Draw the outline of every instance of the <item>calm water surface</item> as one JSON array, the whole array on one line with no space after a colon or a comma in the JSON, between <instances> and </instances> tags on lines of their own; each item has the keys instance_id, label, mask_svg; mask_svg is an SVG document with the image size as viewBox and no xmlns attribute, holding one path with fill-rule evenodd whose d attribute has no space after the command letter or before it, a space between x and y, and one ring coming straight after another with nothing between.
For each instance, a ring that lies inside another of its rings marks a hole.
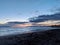
<instances>
[{"instance_id":1,"label":"calm water surface","mask_svg":"<svg viewBox=\"0 0 60 45\"><path fill-rule=\"evenodd\" d=\"M43 31L53 29L55 28L49 27L30 27L18 28L12 28L8 27L10 28L4 27L6 28L1 27L3 28L0 28L0 36L12 35L19 34L32 32L39 31Z\"/></svg>"}]
</instances>

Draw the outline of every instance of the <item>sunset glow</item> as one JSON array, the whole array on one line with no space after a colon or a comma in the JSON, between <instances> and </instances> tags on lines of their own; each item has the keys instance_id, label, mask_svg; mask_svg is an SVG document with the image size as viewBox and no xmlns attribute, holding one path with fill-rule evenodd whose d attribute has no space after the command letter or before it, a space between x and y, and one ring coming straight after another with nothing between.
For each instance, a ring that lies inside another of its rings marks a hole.
<instances>
[{"instance_id":1,"label":"sunset glow","mask_svg":"<svg viewBox=\"0 0 60 45\"><path fill-rule=\"evenodd\" d=\"M0 22L0 24L5 24L7 22Z\"/></svg>"},{"instance_id":2,"label":"sunset glow","mask_svg":"<svg viewBox=\"0 0 60 45\"><path fill-rule=\"evenodd\" d=\"M32 24L28 23L24 23L26 24L17 24L11 27L25 27L32 26Z\"/></svg>"},{"instance_id":3,"label":"sunset glow","mask_svg":"<svg viewBox=\"0 0 60 45\"><path fill-rule=\"evenodd\" d=\"M60 20L55 21L51 20L48 21L36 23L42 26L47 26L56 25L60 25L60 23L57 22L60 22Z\"/></svg>"},{"instance_id":4,"label":"sunset glow","mask_svg":"<svg viewBox=\"0 0 60 45\"><path fill-rule=\"evenodd\" d=\"M18 24L11 26L14 27L23 27L34 26L47 26L56 25L60 25L60 23L57 22L60 22L60 20L54 21L50 20L48 21L36 23L30 23Z\"/></svg>"}]
</instances>

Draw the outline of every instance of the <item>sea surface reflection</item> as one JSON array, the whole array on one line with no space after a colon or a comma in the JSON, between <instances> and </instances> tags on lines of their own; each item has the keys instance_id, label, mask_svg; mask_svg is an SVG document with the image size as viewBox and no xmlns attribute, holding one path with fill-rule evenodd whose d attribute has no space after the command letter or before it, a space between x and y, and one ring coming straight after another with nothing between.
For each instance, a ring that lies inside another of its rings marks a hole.
<instances>
[{"instance_id":1,"label":"sea surface reflection","mask_svg":"<svg viewBox=\"0 0 60 45\"><path fill-rule=\"evenodd\" d=\"M13 35L17 34L28 33L38 31L43 31L52 29L56 29L55 28L43 26L38 26L40 27L36 26L35 27L31 26L33 27L29 27L19 28L14 28L8 27L2 28L4 27L0 28L0 36L2 36Z\"/></svg>"}]
</instances>

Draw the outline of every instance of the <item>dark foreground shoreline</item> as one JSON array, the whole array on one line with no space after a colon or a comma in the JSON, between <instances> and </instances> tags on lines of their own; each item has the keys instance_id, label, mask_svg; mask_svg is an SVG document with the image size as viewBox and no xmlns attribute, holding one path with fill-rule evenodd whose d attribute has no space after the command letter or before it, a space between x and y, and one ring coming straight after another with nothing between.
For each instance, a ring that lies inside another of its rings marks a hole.
<instances>
[{"instance_id":1,"label":"dark foreground shoreline","mask_svg":"<svg viewBox=\"0 0 60 45\"><path fill-rule=\"evenodd\" d=\"M51 30L43 31L30 33L22 34L12 36L14 35L11 36L1 37L0 38L0 45L60 45L60 29L53 29Z\"/></svg>"}]
</instances>

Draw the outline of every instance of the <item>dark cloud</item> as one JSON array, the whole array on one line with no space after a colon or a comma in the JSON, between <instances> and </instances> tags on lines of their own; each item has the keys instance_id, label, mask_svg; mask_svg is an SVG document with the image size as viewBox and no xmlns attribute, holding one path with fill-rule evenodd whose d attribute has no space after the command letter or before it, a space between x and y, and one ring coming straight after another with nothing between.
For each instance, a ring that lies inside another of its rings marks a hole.
<instances>
[{"instance_id":1,"label":"dark cloud","mask_svg":"<svg viewBox=\"0 0 60 45\"><path fill-rule=\"evenodd\" d=\"M17 24L22 24L27 23L29 22L8 22L4 24L0 24L0 27L9 27L13 26Z\"/></svg>"},{"instance_id":2,"label":"dark cloud","mask_svg":"<svg viewBox=\"0 0 60 45\"><path fill-rule=\"evenodd\" d=\"M8 24L23 24L28 22L8 22Z\"/></svg>"},{"instance_id":3,"label":"dark cloud","mask_svg":"<svg viewBox=\"0 0 60 45\"><path fill-rule=\"evenodd\" d=\"M6 25L12 26L16 24L20 24L29 23L27 22L7 22Z\"/></svg>"},{"instance_id":4,"label":"dark cloud","mask_svg":"<svg viewBox=\"0 0 60 45\"><path fill-rule=\"evenodd\" d=\"M29 19L30 22L41 22L49 20L60 20L60 13L57 13L49 15L44 15L32 18Z\"/></svg>"}]
</instances>

